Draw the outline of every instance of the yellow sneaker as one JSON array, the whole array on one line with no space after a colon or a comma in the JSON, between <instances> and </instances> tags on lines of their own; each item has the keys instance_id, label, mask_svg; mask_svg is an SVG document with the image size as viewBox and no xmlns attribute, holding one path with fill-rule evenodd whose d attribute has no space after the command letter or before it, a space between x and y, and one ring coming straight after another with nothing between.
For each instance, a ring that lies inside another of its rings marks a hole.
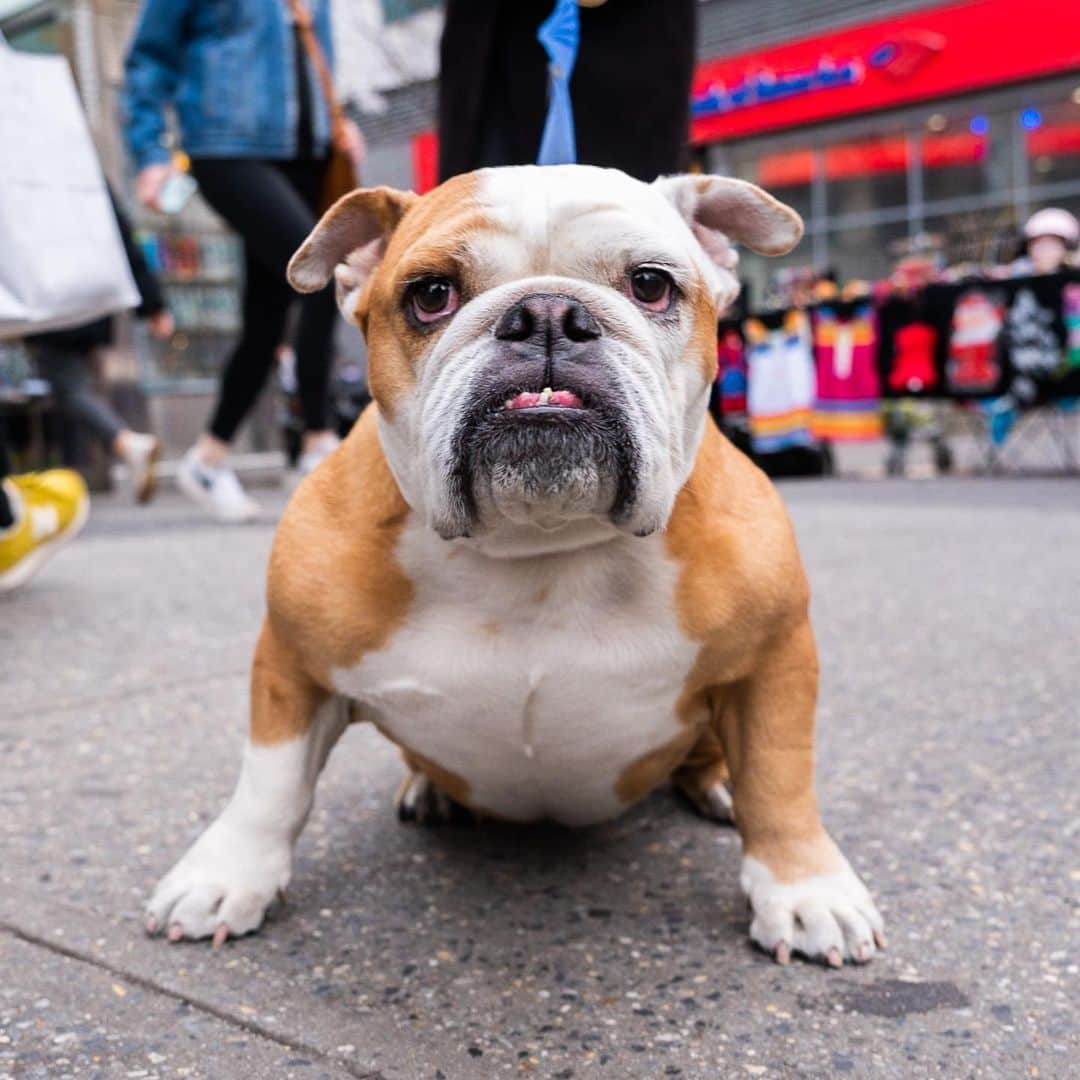
<instances>
[{"instance_id":1,"label":"yellow sneaker","mask_svg":"<svg viewBox=\"0 0 1080 1080\"><path fill-rule=\"evenodd\" d=\"M89 498L85 484L76 472L64 468L10 477L1 482L11 504L15 521L13 525L0 531L0 593L11 591L28 581L52 555L77 535L85 524L89 514Z\"/></svg>"}]
</instances>

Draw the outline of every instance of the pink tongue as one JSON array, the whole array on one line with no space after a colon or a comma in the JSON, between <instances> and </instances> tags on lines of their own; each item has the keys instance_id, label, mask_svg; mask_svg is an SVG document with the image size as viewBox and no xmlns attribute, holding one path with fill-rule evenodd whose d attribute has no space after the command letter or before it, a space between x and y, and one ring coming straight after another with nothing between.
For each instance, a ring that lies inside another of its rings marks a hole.
<instances>
[{"instance_id":1,"label":"pink tongue","mask_svg":"<svg viewBox=\"0 0 1080 1080\"><path fill-rule=\"evenodd\" d=\"M565 390L558 390L550 394L547 404L554 407L583 408L582 401L575 393ZM509 409L523 409L542 405L542 394L533 392L522 392L506 403Z\"/></svg>"}]
</instances>

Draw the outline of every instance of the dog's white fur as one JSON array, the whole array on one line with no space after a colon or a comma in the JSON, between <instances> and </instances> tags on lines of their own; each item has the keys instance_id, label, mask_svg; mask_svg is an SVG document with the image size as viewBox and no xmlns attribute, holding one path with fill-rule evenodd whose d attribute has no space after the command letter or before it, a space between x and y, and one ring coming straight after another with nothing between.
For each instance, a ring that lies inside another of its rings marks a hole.
<instances>
[{"instance_id":1,"label":"dog's white fur","mask_svg":"<svg viewBox=\"0 0 1080 1080\"><path fill-rule=\"evenodd\" d=\"M464 547L449 547L420 521L406 528L398 551L402 566L416 585L412 619L384 649L371 652L353 669L333 671L337 690L360 704L385 733L469 781L471 804L506 819L528 821L546 818L572 825L587 825L616 815L625 805L615 793L619 775L633 762L680 732L675 704L696 648L680 630L669 600L678 570L664 554L662 538L618 537L584 561L567 552L529 561L490 559ZM588 693L566 672L586 672ZM597 724L600 712L618 719L609 724Z\"/></svg>"}]
</instances>

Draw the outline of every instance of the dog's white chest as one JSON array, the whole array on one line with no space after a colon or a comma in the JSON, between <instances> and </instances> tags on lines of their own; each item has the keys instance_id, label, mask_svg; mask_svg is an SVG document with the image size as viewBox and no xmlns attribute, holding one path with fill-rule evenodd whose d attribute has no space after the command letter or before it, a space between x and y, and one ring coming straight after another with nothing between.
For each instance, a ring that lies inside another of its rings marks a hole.
<instances>
[{"instance_id":1,"label":"dog's white chest","mask_svg":"<svg viewBox=\"0 0 1080 1080\"><path fill-rule=\"evenodd\" d=\"M419 526L406 530L398 555L416 590L406 623L383 649L366 655L356 667L333 673L337 690L361 702L384 731L401 744L468 783L470 804L516 821L548 818L582 825L615 815L623 806L615 786L628 765L675 737L682 728L674 707L698 649L679 629L674 604L675 568L658 538L618 540L583 552L526 560L487 560L449 547Z\"/></svg>"}]
</instances>

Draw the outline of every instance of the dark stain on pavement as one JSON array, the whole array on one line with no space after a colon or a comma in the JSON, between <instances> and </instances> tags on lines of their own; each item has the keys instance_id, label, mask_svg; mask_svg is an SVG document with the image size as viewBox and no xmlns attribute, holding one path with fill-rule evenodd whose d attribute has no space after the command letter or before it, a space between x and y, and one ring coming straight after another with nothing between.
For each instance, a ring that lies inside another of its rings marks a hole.
<instances>
[{"instance_id":1,"label":"dark stain on pavement","mask_svg":"<svg viewBox=\"0 0 1080 1080\"><path fill-rule=\"evenodd\" d=\"M912 982L886 978L864 985L854 986L834 999L849 1012L895 1019L914 1014L921 1014L940 1009L964 1008L970 1005L970 1000L954 983L943 981Z\"/></svg>"}]
</instances>

